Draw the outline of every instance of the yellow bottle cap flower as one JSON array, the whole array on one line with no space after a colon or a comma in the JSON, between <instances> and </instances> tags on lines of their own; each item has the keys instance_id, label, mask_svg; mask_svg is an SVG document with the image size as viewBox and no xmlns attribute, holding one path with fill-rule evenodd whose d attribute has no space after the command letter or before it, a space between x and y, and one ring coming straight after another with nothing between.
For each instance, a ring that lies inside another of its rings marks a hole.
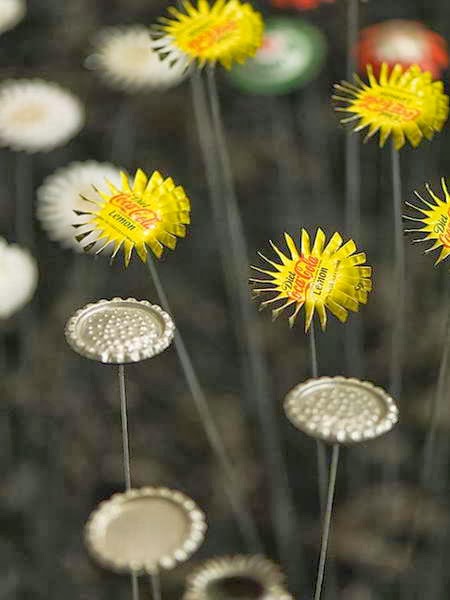
<instances>
[{"instance_id":1,"label":"yellow bottle cap flower","mask_svg":"<svg viewBox=\"0 0 450 600\"><path fill-rule=\"evenodd\" d=\"M302 307L305 306L305 332L309 329L316 310L323 330L327 323L327 309L342 322L346 322L350 311L357 312L360 304L367 304L368 294L372 288L371 278L372 270L370 266L362 266L366 261L366 253L356 253L357 247L352 239L344 244L340 233L334 233L327 245L324 232L319 228L312 246L309 235L303 228L301 232L301 251L298 250L292 238L285 232L285 238L290 255L286 255L270 242L281 263L277 263L258 253L274 270L251 267L257 271L266 275L271 279L249 279L253 283L264 284L264 287L253 289L255 296L267 292L276 295L270 299L262 302L261 309L279 301L283 304L271 312L275 320L285 308L292 306L294 310L288 322L292 327Z\"/></svg>"},{"instance_id":2,"label":"yellow bottle cap flower","mask_svg":"<svg viewBox=\"0 0 450 600\"><path fill-rule=\"evenodd\" d=\"M425 234L420 238L413 240L414 243L430 241L435 243L424 252L429 253L441 247L440 253L435 263L436 265L445 259L450 255L450 195L444 178L441 180L444 199L439 198L432 190L428 184L425 186L432 201L428 203L417 191L415 194L422 204L422 206L416 206L407 202L405 203L422 215L419 217L404 216L408 220L420 223L422 227L406 230L407 233L414 233L419 232Z\"/></svg>"},{"instance_id":3,"label":"yellow bottle cap flower","mask_svg":"<svg viewBox=\"0 0 450 600\"><path fill-rule=\"evenodd\" d=\"M125 265L128 266L134 248L144 263L147 259L148 246L157 258L161 257L164 247L175 249L177 237L186 237L186 225L190 223L190 202L182 186L176 186L171 178L164 179L160 173L155 171L150 178L139 168L132 183L126 174L121 172L121 189L107 181L111 193L106 193L95 188L99 197L98 201L84 199L97 207L91 212L77 213L80 219L74 225L77 229L77 239L85 250L89 250L92 244L102 241L97 253L113 243L114 247L112 258L123 248Z\"/></svg>"},{"instance_id":4,"label":"yellow bottle cap flower","mask_svg":"<svg viewBox=\"0 0 450 600\"><path fill-rule=\"evenodd\" d=\"M433 81L430 73L422 71L416 64L405 70L398 64L391 70L385 62L381 68L379 78L376 78L371 65L367 65L368 83L364 83L358 76L354 75L355 83L343 82L335 85L336 94L332 99L346 103L344 107L340 106L335 109L352 115L341 120L343 124L355 124L354 131L359 131L369 127L366 140L380 132L380 147L384 145L387 139L392 135L395 148L400 149L408 141L413 147L417 147L425 136L430 141L436 132L441 131L448 117L449 99L444 93L443 82Z\"/></svg>"},{"instance_id":5,"label":"yellow bottle cap flower","mask_svg":"<svg viewBox=\"0 0 450 600\"><path fill-rule=\"evenodd\" d=\"M214 65L217 61L229 70L234 62L243 63L248 58L254 56L257 50L262 45L263 29L263 17L247 3L236 0L216 0L211 6L207 0L198 0L196 8L191 2L184 0L182 4L184 12L174 7L169 8L170 17L160 19L161 24L158 29L162 32L162 37L151 45L169 62L179 62L183 56L187 63L197 60L201 67L208 63Z\"/></svg>"}]
</instances>

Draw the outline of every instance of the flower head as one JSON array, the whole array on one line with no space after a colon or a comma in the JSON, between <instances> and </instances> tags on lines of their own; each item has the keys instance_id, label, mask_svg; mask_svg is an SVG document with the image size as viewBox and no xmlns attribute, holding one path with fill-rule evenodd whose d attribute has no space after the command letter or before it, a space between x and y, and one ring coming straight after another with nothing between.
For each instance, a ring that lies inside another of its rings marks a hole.
<instances>
[{"instance_id":1,"label":"flower head","mask_svg":"<svg viewBox=\"0 0 450 600\"><path fill-rule=\"evenodd\" d=\"M36 262L27 250L23 249L15 244L10 245L2 238L0 238L0 319L4 319L8 318L30 301L36 289L38 277L38 272Z\"/></svg>"},{"instance_id":2,"label":"flower head","mask_svg":"<svg viewBox=\"0 0 450 600\"><path fill-rule=\"evenodd\" d=\"M113 248L112 259L123 248L126 267L128 266L134 248L143 262L147 260L148 246L157 258L161 257L164 247L175 249L177 237L186 237L186 225L190 223L190 202L181 186L176 186L171 178L164 179L160 173L155 171L150 178L139 168L132 183L125 173L121 173L121 183L119 187L108 181L109 192L96 189L99 199L94 201L87 199L95 208L81 213L74 225L77 229L77 238L84 250L90 250L93 243L98 244L96 253L99 253L108 246Z\"/></svg>"},{"instance_id":3,"label":"flower head","mask_svg":"<svg viewBox=\"0 0 450 600\"><path fill-rule=\"evenodd\" d=\"M326 44L324 36L318 28L299 19L279 17L270 17L266 20L263 41L255 56L247 61L244 65L236 65L228 74L230 81L244 92L273 95L288 93L306 84L317 75L323 65L326 54Z\"/></svg>"},{"instance_id":4,"label":"flower head","mask_svg":"<svg viewBox=\"0 0 450 600\"><path fill-rule=\"evenodd\" d=\"M340 106L335 109L352 115L343 119L341 123L348 124L357 123L353 130L358 131L368 127L367 140L380 131L380 146L384 145L387 139L392 135L395 148L400 149L408 141L414 147L418 146L424 137L431 140L436 132L441 131L447 119L449 99L444 93L442 81L433 81L430 72L424 72L416 65L405 70L398 64L391 70L385 62L381 67L379 78L375 77L372 66L367 64L368 84L362 81L355 75L355 84L344 82L335 85L336 94L333 99L344 102L346 106Z\"/></svg>"},{"instance_id":5,"label":"flower head","mask_svg":"<svg viewBox=\"0 0 450 600\"><path fill-rule=\"evenodd\" d=\"M72 94L56 84L37 79L31 80L8 80L0 85L0 144L16 150L29 152L48 151L64 144L77 134L84 122L84 110L79 100Z\"/></svg>"},{"instance_id":6,"label":"flower head","mask_svg":"<svg viewBox=\"0 0 450 600\"><path fill-rule=\"evenodd\" d=\"M292 8L296 9L300 11L313 9L318 7L324 3L332 3L336 0L271 0L272 5L278 8Z\"/></svg>"},{"instance_id":7,"label":"flower head","mask_svg":"<svg viewBox=\"0 0 450 600\"><path fill-rule=\"evenodd\" d=\"M309 329L316 310L323 330L327 323L327 309L342 322L346 322L350 311L358 312L360 303L366 304L368 297L368 293L372 288L371 277L372 271L371 267L363 266L366 261L365 253L355 253L357 249L353 239L344 244L340 233L334 233L327 245L324 232L319 228L312 246L309 235L303 228L301 232L301 250L298 250L292 238L285 232L285 238L289 252L288 256L282 252L270 241L272 247L281 262L276 262L260 255L274 270L269 270L256 267L251 268L269 277L264 279L251 279L250 281L264 286L253 290L255 295L266 293L276 294L270 299L262 302L261 309L279 301L283 304L272 311L274 320L288 307L293 307L294 310L288 321L292 327L302 307L305 306L305 331Z\"/></svg>"},{"instance_id":8,"label":"flower head","mask_svg":"<svg viewBox=\"0 0 450 600\"><path fill-rule=\"evenodd\" d=\"M77 251L81 251L81 246L74 238L74 211L89 211L92 206L91 202L98 198L93 186L104 192L108 192L107 180L120 187L120 170L110 164L87 161L85 162L75 162L58 170L47 178L37 192L37 215L43 228L47 233L50 239L60 242L62 246L70 248ZM95 252L99 244L93 244L90 252Z\"/></svg>"},{"instance_id":9,"label":"flower head","mask_svg":"<svg viewBox=\"0 0 450 600\"><path fill-rule=\"evenodd\" d=\"M375 75L379 73L382 63L386 62L392 68L398 63L405 69L415 64L419 66L424 71L429 71L434 78L439 78L447 67L449 63L447 43L441 36L430 30L420 22L405 20L389 20L371 26L362 30L360 34L360 39L356 49L358 57L360 71L365 71L368 64L372 65Z\"/></svg>"},{"instance_id":10,"label":"flower head","mask_svg":"<svg viewBox=\"0 0 450 600\"><path fill-rule=\"evenodd\" d=\"M182 600L216 600L220 598L254 598L272 600L292 600L292 596L284 588L285 578L278 566L270 560L258 555L237 555L216 559L212 559L205 562L189 576L187 583L187 588Z\"/></svg>"},{"instance_id":11,"label":"flower head","mask_svg":"<svg viewBox=\"0 0 450 600\"><path fill-rule=\"evenodd\" d=\"M132 92L143 90L164 90L179 84L186 74L186 68L181 64L173 64L168 61L162 61L156 51L151 48L151 40L148 29L143 26L136 25L124 27L112 27L102 30L96 40L96 48L95 53L92 57L94 66L108 83L116 88Z\"/></svg>"},{"instance_id":12,"label":"flower head","mask_svg":"<svg viewBox=\"0 0 450 600\"><path fill-rule=\"evenodd\" d=\"M0 33L13 29L24 17L26 13L26 5L24 0L2 0L0 3Z\"/></svg>"},{"instance_id":13,"label":"flower head","mask_svg":"<svg viewBox=\"0 0 450 600\"><path fill-rule=\"evenodd\" d=\"M450 196L445 179L443 177L441 181L444 198L442 199L434 193L428 184L425 186L431 201L426 200L417 192L414 193L421 203L420 207L407 202L406 204L420 214L420 217L405 216L405 219L419 223L422 227L406 230L408 233L422 233L423 235L419 238L414 240L415 243L428 241L433 242L432 246L425 251L426 254L440 248L440 253L435 263L436 265L445 259L450 255Z\"/></svg>"},{"instance_id":14,"label":"flower head","mask_svg":"<svg viewBox=\"0 0 450 600\"><path fill-rule=\"evenodd\" d=\"M248 58L254 55L262 42L263 22L261 15L254 10L250 4L236 0L215 0L211 6L207 0L198 0L195 7L191 2L183 0L183 11L173 7L169 8L170 17L160 19L161 24L159 28L162 34L160 38L153 43L154 48L170 62L175 64L179 62L188 64L196 60L201 67L207 64L214 64L218 62L228 69L235 63L243 63Z\"/></svg>"}]
</instances>

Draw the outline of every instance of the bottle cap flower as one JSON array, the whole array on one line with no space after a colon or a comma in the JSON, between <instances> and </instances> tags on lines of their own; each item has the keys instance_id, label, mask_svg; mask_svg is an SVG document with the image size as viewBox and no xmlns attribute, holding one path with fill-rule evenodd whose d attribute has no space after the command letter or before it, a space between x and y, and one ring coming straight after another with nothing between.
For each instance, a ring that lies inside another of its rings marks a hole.
<instances>
[{"instance_id":1,"label":"bottle cap flower","mask_svg":"<svg viewBox=\"0 0 450 600\"><path fill-rule=\"evenodd\" d=\"M84 124L85 117L84 108L79 99L67 90L54 83L38 79L11 79L3 82L0 86L0 145L19 151L23 151L31 153L49 151L65 144L80 131Z\"/></svg>"},{"instance_id":2,"label":"bottle cap flower","mask_svg":"<svg viewBox=\"0 0 450 600\"><path fill-rule=\"evenodd\" d=\"M174 64L181 61L187 64L197 60L200 67L206 64L214 64L218 62L228 69L235 63L243 63L248 58L254 55L262 42L263 26L262 16L247 3L236 0L216 0L211 6L207 0L198 0L196 7L190 2L183 0L183 10L173 7L169 8L170 17L164 17L160 19L161 24L158 28L162 36L151 45L162 55L164 59Z\"/></svg>"},{"instance_id":3,"label":"bottle cap flower","mask_svg":"<svg viewBox=\"0 0 450 600\"><path fill-rule=\"evenodd\" d=\"M175 568L179 564L188 560L203 543L207 527L205 515L193 500L177 490L159 487L145 487L114 494L111 498L100 503L90 516L85 528L85 542L89 553L101 566L117 573L152 574Z\"/></svg>"},{"instance_id":4,"label":"bottle cap flower","mask_svg":"<svg viewBox=\"0 0 450 600\"><path fill-rule=\"evenodd\" d=\"M397 64L392 70L383 62L378 79L375 75L371 65L367 65L368 83L364 83L358 76L354 75L355 83L343 82L335 85L336 94L332 99L343 102L347 106L338 106L336 110L352 115L341 120L343 124L351 124L356 132L368 128L366 141L380 131L380 147L384 145L389 137L392 136L395 148L400 150L407 141L414 147L418 147L424 137L431 140L436 132L441 131L447 119L449 102L441 81L433 81L430 73L422 71L416 64L406 70Z\"/></svg>"},{"instance_id":5,"label":"bottle cap flower","mask_svg":"<svg viewBox=\"0 0 450 600\"><path fill-rule=\"evenodd\" d=\"M314 9L325 3L329 4L334 2L336 0L271 0L271 4L275 7L280 9L287 8L287 9L292 8L296 9L299 11L304 11Z\"/></svg>"},{"instance_id":6,"label":"bottle cap flower","mask_svg":"<svg viewBox=\"0 0 450 600\"><path fill-rule=\"evenodd\" d=\"M447 68L449 63L447 43L440 35L430 30L423 24L416 21L395 19L381 22L361 30L359 42L356 49L360 72L365 71L367 64L371 64L375 74L379 73L382 63L386 62L390 67L400 64L405 69L415 64L420 66L422 70L430 72L434 78L439 78L443 70Z\"/></svg>"},{"instance_id":7,"label":"bottle cap flower","mask_svg":"<svg viewBox=\"0 0 450 600\"><path fill-rule=\"evenodd\" d=\"M87 252L92 245L101 242L98 253L108 246L113 245L112 259L123 247L125 266L128 266L134 248L143 262L147 261L148 246L157 258L161 257L164 247L175 249L177 237L186 237L186 225L190 223L190 202L182 186L176 186L172 178L164 179L160 173L155 171L150 178L139 168L132 183L125 173L121 173L121 187L119 188L108 181L109 193L96 189L100 200L95 201L84 199L96 207L90 212L77 212L78 220L74 225L77 230L76 238Z\"/></svg>"},{"instance_id":8,"label":"bottle cap flower","mask_svg":"<svg viewBox=\"0 0 450 600\"><path fill-rule=\"evenodd\" d=\"M73 224L74 220L74 211L89 211L91 203L85 201L85 197L92 201L96 199L97 193L93 186L99 189L107 190L107 180L116 185L120 185L120 169L109 163L99 163L95 161L86 161L84 162L74 162L58 170L46 178L42 185L37 189L37 207L36 214L48 236L52 240L60 242L63 246L79 252L82 250L79 243L75 240ZM94 252L97 248L94 244L90 251Z\"/></svg>"},{"instance_id":9,"label":"bottle cap flower","mask_svg":"<svg viewBox=\"0 0 450 600\"><path fill-rule=\"evenodd\" d=\"M243 65L238 65L229 72L230 81L244 92L272 95L285 94L307 84L318 74L324 63L326 54L326 41L320 29L300 19L293 19L289 17L273 17L266 20L263 43L254 57L250 59Z\"/></svg>"},{"instance_id":10,"label":"bottle cap flower","mask_svg":"<svg viewBox=\"0 0 450 600\"><path fill-rule=\"evenodd\" d=\"M26 5L25 0L3 0L0 3L0 33L3 33L14 28L24 17L26 13Z\"/></svg>"},{"instance_id":11,"label":"bottle cap flower","mask_svg":"<svg viewBox=\"0 0 450 600\"><path fill-rule=\"evenodd\" d=\"M95 52L88 59L87 64L98 72L110 86L128 92L135 92L147 90L166 90L179 84L186 75L186 69L181 65L174 65L168 61L160 60L159 54L150 47L148 27L137 25L130 26L109 27L100 31L95 40Z\"/></svg>"},{"instance_id":12,"label":"bottle cap flower","mask_svg":"<svg viewBox=\"0 0 450 600\"><path fill-rule=\"evenodd\" d=\"M15 244L8 244L4 238L0 237L0 320L9 318L27 304L32 298L36 289L38 281L38 268L35 258L25 249Z\"/></svg>"},{"instance_id":13,"label":"bottle cap flower","mask_svg":"<svg viewBox=\"0 0 450 600\"><path fill-rule=\"evenodd\" d=\"M365 304L372 287L371 279L372 269L368 266L363 266L366 261L366 253L356 253L357 249L353 240L344 243L339 233L335 233L327 244L324 232L318 228L312 247L309 234L302 228L301 235L301 250L298 250L292 238L285 232L285 238L289 252L288 256L282 252L270 241L272 247L281 262L275 262L258 253L274 270L263 269L256 267L251 268L269 277L264 279L250 279L252 283L264 285L252 291L257 296L266 292L276 296L261 303L261 309L278 302L283 303L272 311L275 320L285 308L293 307L294 311L288 321L292 328L301 309L305 305L305 331L309 329L316 310L323 330L327 326L327 309L342 322L346 322L350 311L357 312L361 303Z\"/></svg>"},{"instance_id":14,"label":"bottle cap flower","mask_svg":"<svg viewBox=\"0 0 450 600\"><path fill-rule=\"evenodd\" d=\"M203 563L192 572L188 578L186 590L182 600L211 600L239 598L243 599L292 600L292 596L286 591L284 575L278 566L270 560L260 555L237 555L211 559Z\"/></svg>"},{"instance_id":15,"label":"bottle cap flower","mask_svg":"<svg viewBox=\"0 0 450 600\"><path fill-rule=\"evenodd\" d=\"M442 178L442 189L444 196L443 200L435 194L428 184L425 186L432 202L430 202L424 198L416 191L415 194L422 206L416 206L410 203L406 203L409 207L420 213L421 217L404 216L408 220L422 224L421 228L407 229L406 233L423 233L422 237L414 240L415 243L428 241L433 242L432 246L425 251L426 254L440 248L440 253L435 263L436 265L445 259L450 255L450 195L444 178Z\"/></svg>"}]
</instances>

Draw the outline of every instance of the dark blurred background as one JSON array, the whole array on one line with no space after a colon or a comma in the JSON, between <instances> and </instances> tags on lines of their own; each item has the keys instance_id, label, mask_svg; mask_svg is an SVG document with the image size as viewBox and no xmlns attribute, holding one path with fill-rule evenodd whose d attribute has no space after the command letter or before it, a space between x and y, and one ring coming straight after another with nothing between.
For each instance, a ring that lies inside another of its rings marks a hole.
<instances>
[{"instance_id":1,"label":"dark blurred background","mask_svg":"<svg viewBox=\"0 0 450 600\"><path fill-rule=\"evenodd\" d=\"M14 242L15 197L25 172L30 177L29 202L35 204L35 190L47 175L74 160L110 161L131 171L159 169L183 185L192 201L192 225L187 239L160 261L159 271L183 336L264 541L266 554L280 563L289 576L289 587L295 598L309 600L314 583L320 531L315 444L288 424L282 409L283 398L293 386L310 376L309 346L300 322L291 332L284 318L272 325L269 314L260 314L255 321L263 340L272 403L270 423L279 440L292 496L291 553L280 557L274 535L273 478L254 397L243 393L245 378L225 287L194 117L189 81L168 92L128 95L112 90L84 66L94 34L104 25L153 24L167 4L157 0L29 0L26 20L0 37L0 77L40 77L62 83L85 102L88 122L80 134L62 149L28 157L0 150L0 235ZM120 416L116 369L80 358L67 347L63 333L67 317L89 301L117 296L157 300L149 275L137 259L125 271L119 259L111 267L106 259L77 255L49 241L36 220L34 253L39 264L40 280L31 308L0 324L3 353L1 393L0 599L26 600L113 600L130 597L128 578L113 575L97 567L87 556L82 539L83 525L98 502L123 489ZM344 451L339 473L327 600L448 599L449 411L446 404L440 417L431 489L418 487L423 448L445 332L447 266L434 269L432 260L407 242L406 358L400 427L380 441ZM338 2L298 15L321 28L327 39L330 53L320 77L297 93L275 98L243 95L231 87L219 69L218 84L244 228L251 262L269 238L279 243L285 230L298 238L299 228L323 227L330 236L336 229L346 236L344 212L345 135L329 102L333 83L345 77L346 1ZM162 485L178 488L194 498L207 513L209 529L204 546L188 563L162 576L164 598L181 597L186 575L205 558L247 551L238 533L223 485L223 475L209 447L173 348L158 357L127 369L133 485ZM365 344L357 365L346 360L346 328L333 320L317 340L321 375L357 375L387 387L393 306L393 225L389 151L372 142L362 148L362 229L358 243L374 267L374 293L360 315ZM431 142L400 152L404 200L428 181L438 190L439 179L450 171L450 140L448 127ZM361 26L392 18L419 19L449 40L450 6L446 0L372 0L361 5ZM426 505L414 554L410 558L408 547L417 501L423 494ZM274 11L256 0L252 3L267 15Z\"/></svg>"}]
</instances>

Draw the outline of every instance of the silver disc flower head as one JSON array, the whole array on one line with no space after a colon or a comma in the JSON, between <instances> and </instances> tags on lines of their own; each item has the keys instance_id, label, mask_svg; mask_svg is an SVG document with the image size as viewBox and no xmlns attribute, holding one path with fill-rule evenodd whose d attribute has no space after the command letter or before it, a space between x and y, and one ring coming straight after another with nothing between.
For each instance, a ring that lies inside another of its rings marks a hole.
<instances>
[{"instance_id":1,"label":"silver disc flower head","mask_svg":"<svg viewBox=\"0 0 450 600\"><path fill-rule=\"evenodd\" d=\"M310 380L298 385L287 394L284 405L287 417L296 428L315 438L329 443L352 444L377 438L391 430L398 421L398 409L393 399L383 390L370 383L352 378L336 377L324 377Z\"/></svg>"},{"instance_id":2,"label":"silver disc flower head","mask_svg":"<svg viewBox=\"0 0 450 600\"><path fill-rule=\"evenodd\" d=\"M85 527L85 539L88 551L101 565L115 572L122 573L151 574L163 569L172 569L179 563L186 561L196 551L203 541L207 527L204 514L190 498L178 491L165 488L145 487L113 495L110 499L101 503L91 515Z\"/></svg>"},{"instance_id":3,"label":"silver disc flower head","mask_svg":"<svg viewBox=\"0 0 450 600\"><path fill-rule=\"evenodd\" d=\"M65 329L66 340L73 350L84 357L104 363L113 364L122 364L138 362L152 357L162 352L170 346L174 336L175 326L170 316L158 306L144 300L114 298L110 300L103 300L90 304L79 310L69 319Z\"/></svg>"}]
</instances>

